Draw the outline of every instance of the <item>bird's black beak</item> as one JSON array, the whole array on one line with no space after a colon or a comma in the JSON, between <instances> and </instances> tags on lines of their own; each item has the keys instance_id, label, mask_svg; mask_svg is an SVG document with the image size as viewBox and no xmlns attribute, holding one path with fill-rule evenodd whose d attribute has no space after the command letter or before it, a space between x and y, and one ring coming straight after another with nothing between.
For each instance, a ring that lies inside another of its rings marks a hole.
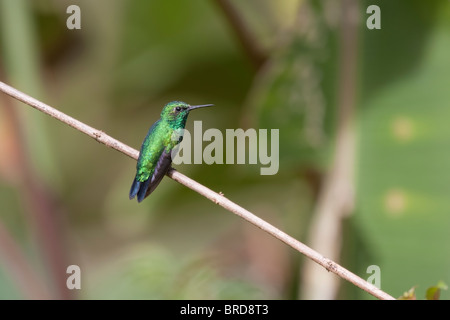
<instances>
[{"instance_id":1,"label":"bird's black beak","mask_svg":"<svg viewBox=\"0 0 450 320\"><path fill-rule=\"evenodd\" d=\"M191 106L189 107L189 111L193 110L194 109L205 107L215 106L212 104L204 104L206 105L201 105Z\"/></svg>"}]
</instances>

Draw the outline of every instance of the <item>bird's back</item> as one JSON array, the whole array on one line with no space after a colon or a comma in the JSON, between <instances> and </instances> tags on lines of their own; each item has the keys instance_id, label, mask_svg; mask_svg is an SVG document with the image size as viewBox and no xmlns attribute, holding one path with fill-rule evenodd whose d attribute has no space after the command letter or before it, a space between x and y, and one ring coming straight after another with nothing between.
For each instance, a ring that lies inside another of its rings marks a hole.
<instances>
[{"instance_id":1,"label":"bird's back","mask_svg":"<svg viewBox=\"0 0 450 320\"><path fill-rule=\"evenodd\" d=\"M167 140L171 141L170 140L171 135L169 127L168 129L161 120L157 120L151 127L148 132L146 137L143 142L141 148L137 164L137 173L136 178L142 182L147 180L153 173L157 163L166 147L169 145Z\"/></svg>"}]
</instances>

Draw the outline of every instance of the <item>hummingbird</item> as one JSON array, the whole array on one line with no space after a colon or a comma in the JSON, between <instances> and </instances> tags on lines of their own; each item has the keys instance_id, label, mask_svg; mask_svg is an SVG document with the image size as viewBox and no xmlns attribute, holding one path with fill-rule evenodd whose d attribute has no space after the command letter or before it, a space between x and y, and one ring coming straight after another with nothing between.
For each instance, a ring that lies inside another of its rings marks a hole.
<instances>
[{"instance_id":1,"label":"hummingbird","mask_svg":"<svg viewBox=\"0 0 450 320\"><path fill-rule=\"evenodd\" d=\"M185 128L186 122L190 111L198 108L214 106L210 104L192 106L184 102L178 101L173 101L166 104L163 108L160 117L150 128L142 144L136 168L136 175L132 184L129 195L130 200L137 196L137 201L140 202L153 192L169 169L172 162L171 152L182 140L184 136L180 135L174 139L175 134L181 129Z\"/></svg>"}]
</instances>

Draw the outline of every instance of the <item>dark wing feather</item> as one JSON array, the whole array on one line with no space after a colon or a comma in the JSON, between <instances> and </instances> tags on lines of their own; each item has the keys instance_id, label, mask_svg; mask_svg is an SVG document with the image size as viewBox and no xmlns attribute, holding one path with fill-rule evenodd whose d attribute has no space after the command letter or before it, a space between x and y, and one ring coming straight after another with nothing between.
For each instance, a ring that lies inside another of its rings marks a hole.
<instances>
[{"instance_id":1,"label":"dark wing feather","mask_svg":"<svg viewBox=\"0 0 450 320\"><path fill-rule=\"evenodd\" d=\"M132 199L137 195L138 202L142 201L156 189L162 179L169 169L172 162L171 153L164 150L161 155L157 163L152 176L149 177L146 181L140 182L135 178L131 187L129 198Z\"/></svg>"},{"instance_id":2,"label":"dark wing feather","mask_svg":"<svg viewBox=\"0 0 450 320\"><path fill-rule=\"evenodd\" d=\"M150 185L145 194L144 198L151 194L156 188L169 169L172 163L171 152L166 152L166 150L164 150L161 155L158 161L151 179Z\"/></svg>"}]
</instances>

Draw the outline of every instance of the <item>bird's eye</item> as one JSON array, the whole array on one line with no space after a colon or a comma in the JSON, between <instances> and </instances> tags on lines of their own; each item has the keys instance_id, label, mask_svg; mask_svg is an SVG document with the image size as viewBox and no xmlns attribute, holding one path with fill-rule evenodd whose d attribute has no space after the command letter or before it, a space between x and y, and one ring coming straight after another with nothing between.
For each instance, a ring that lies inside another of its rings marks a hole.
<instances>
[{"instance_id":1,"label":"bird's eye","mask_svg":"<svg viewBox=\"0 0 450 320\"><path fill-rule=\"evenodd\" d=\"M176 107L176 111L179 111L177 112L181 111L181 107Z\"/></svg>"}]
</instances>

